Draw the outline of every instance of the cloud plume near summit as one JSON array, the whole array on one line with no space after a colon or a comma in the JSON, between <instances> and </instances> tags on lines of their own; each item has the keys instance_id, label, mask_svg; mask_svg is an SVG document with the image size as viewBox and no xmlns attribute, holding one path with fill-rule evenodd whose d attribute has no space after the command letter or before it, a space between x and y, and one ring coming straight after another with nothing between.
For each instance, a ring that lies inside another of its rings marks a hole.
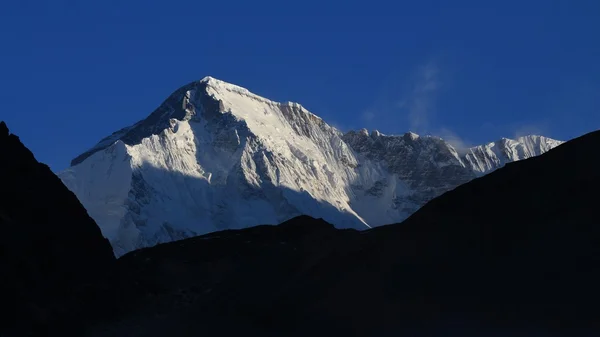
<instances>
[{"instance_id":1,"label":"cloud plume near summit","mask_svg":"<svg viewBox=\"0 0 600 337\"><path fill-rule=\"evenodd\" d=\"M420 66L413 77L411 82L410 91L396 104L402 111L407 113L407 115L411 131L420 132L427 132L431 125L431 121L435 112L437 96L437 93L442 84L439 78L439 69L436 63L430 61L425 64Z\"/></svg>"}]
</instances>

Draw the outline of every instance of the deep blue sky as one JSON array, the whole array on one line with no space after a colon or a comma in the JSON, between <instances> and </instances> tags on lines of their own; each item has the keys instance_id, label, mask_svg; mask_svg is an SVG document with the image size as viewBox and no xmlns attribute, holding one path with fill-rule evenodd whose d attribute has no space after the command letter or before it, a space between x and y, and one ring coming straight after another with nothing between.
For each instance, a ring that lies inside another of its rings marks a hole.
<instances>
[{"instance_id":1,"label":"deep blue sky","mask_svg":"<svg viewBox=\"0 0 600 337\"><path fill-rule=\"evenodd\" d=\"M434 134L473 144L532 132L566 140L600 127L600 0L554 1L391 1L387 3L340 1L159 1L7 0L0 2L0 116L41 160L57 170L67 167L70 160L108 134L145 117L178 87L208 75L246 87L256 93L278 101L296 101L343 130L365 127L392 134L410 131Z\"/></svg>"}]
</instances>

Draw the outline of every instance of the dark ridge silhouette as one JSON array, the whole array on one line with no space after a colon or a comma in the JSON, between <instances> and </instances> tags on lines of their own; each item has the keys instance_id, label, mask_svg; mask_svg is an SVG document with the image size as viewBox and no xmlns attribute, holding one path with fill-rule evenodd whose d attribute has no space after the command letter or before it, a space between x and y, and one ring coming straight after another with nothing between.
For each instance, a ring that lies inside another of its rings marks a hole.
<instances>
[{"instance_id":1,"label":"dark ridge silhouette","mask_svg":"<svg viewBox=\"0 0 600 337\"><path fill-rule=\"evenodd\" d=\"M0 226L2 233L0 237L0 304L2 315L0 326L0 336L7 334L32 335L41 334L62 324L61 317L70 309L64 306L73 298L81 285L95 280L97 276L107 272L115 260L109 242L103 238L99 229L76 198L51 171L46 165L38 163L31 152L21 143L18 137L10 133L5 123L0 121Z\"/></svg>"},{"instance_id":2,"label":"dark ridge silhouette","mask_svg":"<svg viewBox=\"0 0 600 337\"><path fill-rule=\"evenodd\" d=\"M600 132L595 132L569 142L539 157L511 164L487 176L476 179L432 201L403 223L360 232L350 230L340 231L309 217L296 218L278 227L264 226L236 231L225 231L133 252L119 260L120 269L129 276L120 278L133 283L125 293L139 300L125 300L138 306L121 311L119 320L102 325L113 334L131 333L133 317L161 317L146 321L135 329L148 336L185 335L187 331L232 335L243 333L265 336L405 336L586 336L600 334L599 319L600 239L598 210L600 183L599 157L593 155L600 144Z\"/></svg>"},{"instance_id":3,"label":"dark ridge silhouette","mask_svg":"<svg viewBox=\"0 0 600 337\"><path fill-rule=\"evenodd\" d=\"M594 132L566 143L541 156L511 164L488 175L474 180L433 200L401 224L390 225L366 231L338 230L321 219L301 216L275 226L266 225L240 230L229 230L146 248L126 254L111 265L110 249L79 203L70 212L81 214L81 222L73 220L56 225L63 235L53 237L45 245L66 244L69 254L57 255L51 262L63 267L49 267L39 278L23 285L51 297L38 281L46 276L70 280L74 265L105 273L76 294L85 301L63 300L58 296L52 297L66 309L57 318L72 325L69 331L61 325L49 326L51 334L95 336L237 336L241 334L253 336L545 336L600 336L600 226L599 202L600 180L600 158L594 154L600 146L600 132ZM15 248L32 246L32 236L24 236L11 229L6 219L7 205L29 209L32 203L29 199L6 199L4 189L0 213L6 241L22 237ZM1 263L10 263L25 258L31 263L42 263L47 255L15 253ZM36 195L38 201L47 195L66 190L63 186L44 186L47 190ZM15 181L16 173L2 168L0 179ZM73 235L73 224L86 223L86 234ZM7 305L26 307L13 296ZM74 197L70 194L61 207L66 208ZM87 243L72 243L70 238L81 238ZM4 147L0 147L0 158L7 158ZM18 224L32 222L23 215ZM11 275L22 276L14 267Z\"/></svg>"}]
</instances>

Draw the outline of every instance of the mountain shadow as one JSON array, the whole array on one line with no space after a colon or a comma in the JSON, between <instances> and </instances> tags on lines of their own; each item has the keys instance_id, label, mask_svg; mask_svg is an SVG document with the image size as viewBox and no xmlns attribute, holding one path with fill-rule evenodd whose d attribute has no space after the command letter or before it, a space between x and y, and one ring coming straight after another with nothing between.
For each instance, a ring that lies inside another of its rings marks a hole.
<instances>
[{"instance_id":1,"label":"mountain shadow","mask_svg":"<svg viewBox=\"0 0 600 337\"><path fill-rule=\"evenodd\" d=\"M149 247L162 243L174 241L227 229L238 229L265 224L277 224L304 214L311 214L331 222L335 221L344 228L369 228L348 210L342 210L333 206L326 200L317 200L307 191L298 191L285 186L278 186L264 177L260 187L250 184L236 174L229 175L224 183L213 183L200 177L176 171L171 171L145 163L136 168L132 174L129 192L123 195L123 206L113 209L122 213L120 221L114 221L118 226L97 220L103 233L111 242L117 258L134 249ZM96 219L103 219L98 209L92 209L89 214ZM172 193L175 188L178 192Z\"/></svg>"}]
</instances>

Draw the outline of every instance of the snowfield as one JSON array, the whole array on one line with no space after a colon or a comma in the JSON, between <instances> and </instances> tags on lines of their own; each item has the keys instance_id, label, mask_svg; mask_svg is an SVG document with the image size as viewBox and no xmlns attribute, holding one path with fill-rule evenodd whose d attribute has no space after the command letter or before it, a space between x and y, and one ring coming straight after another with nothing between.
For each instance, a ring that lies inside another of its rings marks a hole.
<instances>
[{"instance_id":1,"label":"snowfield","mask_svg":"<svg viewBox=\"0 0 600 337\"><path fill-rule=\"evenodd\" d=\"M66 186L75 193L110 241L117 256L138 248L224 229L242 228L262 224L276 224L302 214L324 219L340 228L362 229L402 221L428 201L446 191L510 162L539 155L563 143L540 136L528 136L514 140L506 139L472 148L460 154L441 138L410 133L394 136L364 130L342 133L296 103L278 103L256 95L243 88L209 77L180 88L146 119L116 132L73 160L72 167L58 174Z\"/></svg>"}]
</instances>

